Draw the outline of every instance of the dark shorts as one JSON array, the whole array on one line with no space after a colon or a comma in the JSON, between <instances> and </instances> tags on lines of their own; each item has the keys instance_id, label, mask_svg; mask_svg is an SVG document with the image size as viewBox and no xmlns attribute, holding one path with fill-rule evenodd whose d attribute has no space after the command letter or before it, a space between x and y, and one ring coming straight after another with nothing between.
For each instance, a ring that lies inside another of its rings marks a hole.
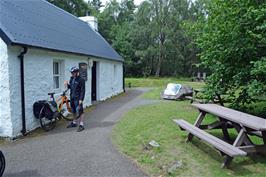
<instances>
[{"instance_id":1,"label":"dark shorts","mask_svg":"<svg viewBox=\"0 0 266 177\"><path fill-rule=\"evenodd\" d=\"M83 104L80 105L80 107L79 105L79 101L77 100L71 100L70 102L72 111L73 113L77 113L77 110L79 110L79 114L82 114L84 112L83 109ZM78 109L78 105L79 107L79 108Z\"/></svg>"}]
</instances>

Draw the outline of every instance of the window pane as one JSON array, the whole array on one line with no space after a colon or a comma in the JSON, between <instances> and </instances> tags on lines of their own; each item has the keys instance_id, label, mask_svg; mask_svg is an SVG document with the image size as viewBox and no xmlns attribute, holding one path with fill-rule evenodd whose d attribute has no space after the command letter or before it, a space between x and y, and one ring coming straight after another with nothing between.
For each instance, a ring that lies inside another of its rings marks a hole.
<instances>
[{"instance_id":1,"label":"window pane","mask_svg":"<svg viewBox=\"0 0 266 177\"><path fill-rule=\"evenodd\" d=\"M59 87L59 76L54 76L54 80L53 78L54 82L54 89L58 89Z\"/></svg>"},{"instance_id":2,"label":"window pane","mask_svg":"<svg viewBox=\"0 0 266 177\"><path fill-rule=\"evenodd\" d=\"M53 74L59 74L59 62L54 62L53 65Z\"/></svg>"}]
</instances>

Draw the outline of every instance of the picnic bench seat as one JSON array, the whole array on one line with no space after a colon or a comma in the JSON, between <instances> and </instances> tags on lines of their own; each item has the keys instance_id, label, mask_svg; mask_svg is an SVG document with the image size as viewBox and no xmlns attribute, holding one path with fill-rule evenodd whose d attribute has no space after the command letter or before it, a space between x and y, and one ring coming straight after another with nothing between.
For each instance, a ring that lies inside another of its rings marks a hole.
<instances>
[{"instance_id":1,"label":"picnic bench seat","mask_svg":"<svg viewBox=\"0 0 266 177\"><path fill-rule=\"evenodd\" d=\"M239 156L243 156L247 155L247 153L232 145L204 131L199 128L198 128L193 125L182 119L174 119L174 122L180 126L182 128L186 130L195 136L204 141L210 144L219 150L228 155L231 157ZM190 141L189 139L188 141Z\"/></svg>"},{"instance_id":2,"label":"picnic bench seat","mask_svg":"<svg viewBox=\"0 0 266 177\"><path fill-rule=\"evenodd\" d=\"M181 129L189 132L187 139L187 141L191 141L194 135L195 136L213 146L226 156L225 160L222 167L227 167L235 156L243 156L247 155L251 153L261 153L266 154L266 119L238 111L215 104L191 104L199 110L199 114L194 124L193 125L182 119L174 119L174 121ZM223 134L223 139L220 139L204 131L204 129L221 129ZM216 119L214 122L202 125L203 120L207 114L215 115ZM257 144L250 139L249 135L253 135L257 136L263 140L263 144ZM229 128L234 128L237 132L237 137L232 139L232 138L228 131Z\"/></svg>"}]
</instances>

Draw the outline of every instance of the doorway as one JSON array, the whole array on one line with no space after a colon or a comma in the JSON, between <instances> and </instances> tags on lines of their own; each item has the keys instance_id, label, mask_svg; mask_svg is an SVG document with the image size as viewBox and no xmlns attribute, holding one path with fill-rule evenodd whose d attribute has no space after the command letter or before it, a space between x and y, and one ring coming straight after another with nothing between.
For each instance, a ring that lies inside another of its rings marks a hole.
<instances>
[{"instance_id":1,"label":"doorway","mask_svg":"<svg viewBox=\"0 0 266 177\"><path fill-rule=\"evenodd\" d=\"M91 99L92 101L96 101L97 99L97 62L95 61L93 61L92 73L91 92Z\"/></svg>"}]
</instances>

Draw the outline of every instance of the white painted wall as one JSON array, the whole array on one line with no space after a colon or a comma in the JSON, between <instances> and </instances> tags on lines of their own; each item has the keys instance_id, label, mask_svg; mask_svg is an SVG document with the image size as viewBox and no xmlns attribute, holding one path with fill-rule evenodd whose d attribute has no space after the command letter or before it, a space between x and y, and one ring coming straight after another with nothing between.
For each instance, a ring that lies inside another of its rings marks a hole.
<instances>
[{"instance_id":1,"label":"white painted wall","mask_svg":"<svg viewBox=\"0 0 266 177\"><path fill-rule=\"evenodd\" d=\"M117 62L104 60L100 60L101 61L98 61L97 75L98 73L97 82L98 86L97 91L97 99L101 101L123 92L123 65L121 62Z\"/></svg>"},{"instance_id":2,"label":"white painted wall","mask_svg":"<svg viewBox=\"0 0 266 177\"><path fill-rule=\"evenodd\" d=\"M10 117L11 117L10 96L10 90L9 77L8 72L9 74L8 59L8 50L7 46L1 38L0 39L0 136L12 136L12 123Z\"/></svg>"},{"instance_id":3,"label":"white painted wall","mask_svg":"<svg viewBox=\"0 0 266 177\"><path fill-rule=\"evenodd\" d=\"M24 66L25 98L26 130L30 131L40 126L39 120L34 117L32 105L38 100L50 99L47 94L49 92L56 92L55 98L64 90L63 80L69 80L70 76L69 68L73 66L78 66L79 62L89 63L88 57L75 55L32 48L29 48L27 53L24 56ZM16 46L6 46L4 42L0 39L0 74L1 72L0 82L0 136L11 137L15 137L21 134L22 125L21 116L21 106L20 61L17 57L23 50L22 47ZM123 78L122 63L105 60L101 60L97 59L98 63L97 74L97 100L104 100L123 91ZM61 61L62 71L62 80L60 89L54 90L53 87L53 61L55 60ZM86 82L86 93L83 107L91 105L91 69L88 64L88 79Z\"/></svg>"},{"instance_id":4,"label":"white painted wall","mask_svg":"<svg viewBox=\"0 0 266 177\"><path fill-rule=\"evenodd\" d=\"M49 52L45 50L33 49L30 48L24 57L24 67L25 97L26 127L28 131L32 130L39 126L39 121L34 117L33 112L32 105L38 100L49 99L48 92L53 92L57 93L56 98L64 89L63 80L69 80L70 76L69 68L73 66L78 66L78 63L83 62L88 63L87 57L60 53L58 52ZM8 57L10 92L10 99L11 115L10 115L12 123L12 137L18 136L22 128L21 117L21 103L20 80L20 69L19 60L17 56L22 50L22 48L17 46L8 47ZM57 60L62 62L61 66L63 67L62 74L63 78L61 84L61 88L56 90L53 89L53 60ZM90 78L91 74L91 70L88 66L88 80L86 83L86 94L84 102L84 106L88 106L91 105L91 85ZM10 133L3 135L10 136Z\"/></svg>"}]
</instances>

